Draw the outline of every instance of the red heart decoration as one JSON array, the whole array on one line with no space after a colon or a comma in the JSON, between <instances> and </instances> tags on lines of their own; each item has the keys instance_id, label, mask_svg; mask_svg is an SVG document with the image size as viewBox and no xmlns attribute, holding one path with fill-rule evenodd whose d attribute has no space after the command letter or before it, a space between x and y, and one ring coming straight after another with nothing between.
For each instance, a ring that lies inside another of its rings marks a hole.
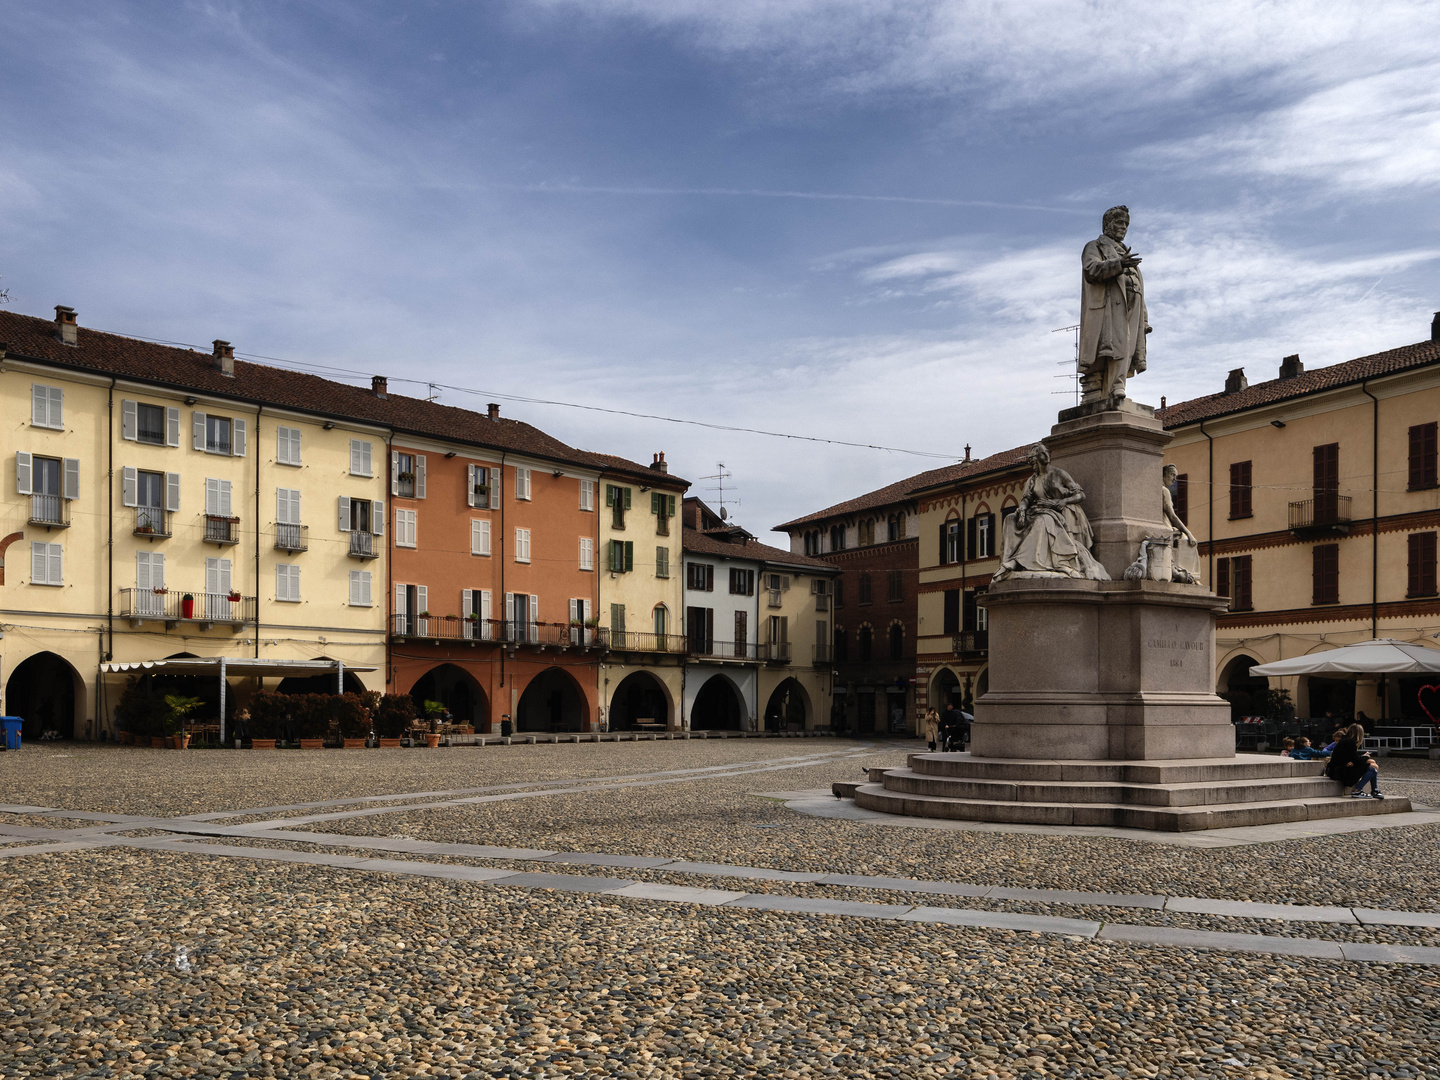
<instances>
[{"instance_id":1,"label":"red heart decoration","mask_svg":"<svg viewBox=\"0 0 1440 1080\"><path fill-rule=\"evenodd\" d=\"M1427 691L1435 692L1440 697L1440 686L1434 685L1427 685L1421 687L1417 693L1417 703L1430 721L1432 725L1437 725L1437 721L1435 716L1425 704L1423 700L1423 694Z\"/></svg>"}]
</instances>

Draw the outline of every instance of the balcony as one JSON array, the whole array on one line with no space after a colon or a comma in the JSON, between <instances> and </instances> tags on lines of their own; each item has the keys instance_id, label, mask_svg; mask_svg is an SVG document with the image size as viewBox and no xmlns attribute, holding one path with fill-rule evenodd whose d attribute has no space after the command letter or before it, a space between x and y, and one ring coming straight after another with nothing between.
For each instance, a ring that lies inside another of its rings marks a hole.
<instances>
[{"instance_id":1,"label":"balcony","mask_svg":"<svg viewBox=\"0 0 1440 1080\"><path fill-rule=\"evenodd\" d=\"M152 540L157 539L166 539L172 537L172 528L169 512L157 507L143 507L136 507L133 531L135 536Z\"/></svg>"},{"instance_id":2,"label":"balcony","mask_svg":"<svg viewBox=\"0 0 1440 1080\"><path fill-rule=\"evenodd\" d=\"M303 552L308 550L308 526L285 523L277 523L274 545L275 550L290 552Z\"/></svg>"},{"instance_id":3,"label":"balcony","mask_svg":"<svg viewBox=\"0 0 1440 1080\"><path fill-rule=\"evenodd\" d=\"M532 623L471 617L410 614L398 614L390 617L390 631L393 638L429 641L451 641L533 646L537 648L580 649L595 647L602 632L594 628L575 627L565 623Z\"/></svg>"},{"instance_id":4,"label":"balcony","mask_svg":"<svg viewBox=\"0 0 1440 1080\"><path fill-rule=\"evenodd\" d=\"M988 630L966 630L954 635L952 641L952 652L957 656L969 658L979 658L988 655Z\"/></svg>"},{"instance_id":5,"label":"balcony","mask_svg":"<svg viewBox=\"0 0 1440 1080\"><path fill-rule=\"evenodd\" d=\"M767 589L768 599L768 607L774 609L782 607L783 601L783 595L781 590L777 589Z\"/></svg>"},{"instance_id":6,"label":"balcony","mask_svg":"<svg viewBox=\"0 0 1440 1080\"><path fill-rule=\"evenodd\" d=\"M788 641L766 643L763 648L763 653L765 661L770 664L787 664L791 662L791 647Z\"/></svg>"},{"instance_id":7,"label":"balcony","mask_svg":"<svg viewBox=\"0 0 1440 1080\"><path fill-rule=\"evenodd\" d=\"M1332 492L1320 492L1317 498L1289 503L1289 527L1291 531L1300 534L1325 535L1349 535L1351 520L1351 497Z\"/></svg>"},{"instance_id":8,"label":"balcony","mask_svg":"<svg viewBox=\"0 0 1440 1080\"><path fill-rule=\"evenodd\" d=\"M691 655L697 658L719 661L757 662L761 659L762 649L760 643L692 640Z\"/></svg>"},{"instance_id":9,"label":"balcony","mask_svg":"<svg viewBox=\"0 0 1440 1080\"><path fill-rule=\"evenodd\" d=\"M245 597L237 593L187 593L176 590L128 589L121 589L121 616L137 623L147 620L164 621L168 624L194 621L202 628L217 624L238 627L256 621L257 597Z\"/></svg>"},{"instance_id":10,"label":"balcony","mask_svg":"<svg viewBox=\"0 0 1440 1080\"><path fill-rule=\"evenodd\" d=\"M812 648L812 664L816 666L829 666L835 659L833 647L828 643L817 643Z\"/></svg>"},{"instance_id":11,"label":"balcony","mask_svg":"<svg viewBox=\"0 0 1440 1080\"><path fill-rule=\"evenodd\" d=\"M600 647L616 651L638 652L664 654L682 654L686 652L687 639L682 635L658 634L650 632L639 632L619 631L603 628L591 632L599 636Z\"/></svg>"},{"instance_id":12,"label":"balcony","mask_svg":"<svg viewBox=\"0 0 1440 1080\"><path fill-rule=\"evenodd\" d=\"M205 514L204 542L217 544L221 546L239 544L239 519L235 517Z\"/></svg>"},{"instance_id":13,"label":"balcony","mask_svg":"<svg viewBox=\"0 0 1440 1080\"><path fill-rule=\"evenodd\" d=\"M370 532L357 530L349 532L349 556L363 560L379 558L383 544L381 538Z\"/></svg>"},{"instance_id":14,"label":"balcony","mask_svg":"<svg viewBox=\"0 0 1440 1080\"><path fill-rule=\"evenodd\" d=\"M68 501L59 495L32 494L29 524L46 527L47 531L52 528L65 528L70 526Z\"/></svg>"}]
</instances>

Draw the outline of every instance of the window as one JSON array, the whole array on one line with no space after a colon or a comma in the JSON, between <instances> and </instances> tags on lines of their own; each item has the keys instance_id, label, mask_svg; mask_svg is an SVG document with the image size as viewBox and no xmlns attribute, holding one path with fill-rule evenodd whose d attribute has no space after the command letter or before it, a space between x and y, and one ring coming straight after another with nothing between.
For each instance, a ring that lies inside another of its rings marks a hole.
<instances>
[{"instance_id":1,"label":"window","mask_svg":"<svg viewBox=\"0 0 1440 1080\"><path fill-rule=\"evenodd\" d=\"M626 609L624 604L611 603L610 608L610 627L613 634L622 637L626 632Z\"/></svg>"},{"instance_id":2,"label":"window","mask_svg":"<svg viewBox=\"0 0 1440 1080\"><path fill-rule=\"evenodd\" d=\"M697 591L713 591L713 575L714 569L713 565L696 563L687 563L687 588Z\"/></svg>"},{"instance_id":3,"label":"window","mask_svg":"<svg viewBox=\"0 0 1440 1080\"><path fill-rule=\"evenodd\" d=\"M178 408L170 408L128 400L122 400L121 419L121 435L124 440L156 445L179 446L180 414Z\"/></svg>"},{"instance_id":4,"label":"window","mask_svg":"<svg viewBox=\"0 0 1440 1080\"><path fill-rule=\"evenodd\" d=\"M652 619L653 631L659 641L662 645L664 638L668 633L668 610L663 604L659 604L652 610Z\"/></svg>"},{"instance_id":5,"label":"window","mask_svg":"<svg viewBox=\"0 0 1440 1080\"><path fill-rule=\"evenodd\" d=\"M743 610L738 610L733 613L733 620L734 632L732 637L733 655L742 658L747 656L747 645L749 641L748 632L748 613Z\"/></svg>"},{"instance_id":6,"label":"window","mask_svg":"<svg viewBox=\"0 0 1440 1080\"><path fill-rule=\"evenodd\" d=\"M350 443L350 475L368 477L373 476L373 445L370 441L351 438Z\"/></svg>"},{"instance_id":7,"label":"window","mask_svg":"<svg viewBox=\"0 0 1440 1080\"><path fill-rule=\"evenodd\" d=\"M349 606L372 607L372 576L370 571L353 570L349 571Z\"/></svg>"},{"instance_id":8,"label":"window","mask_svg":"<svg viewBox=\"0 0 1440 1080\"><path fill-rule=\"evenodd\" d=\"M593 511L594 507L594 498L595 480L583 479L580 482L580 511Z\"/></svg>"},{"instance_id":9,"label":"window","mask_svg":"<svg viewBox=\"0 0 1440 1080\"><path fill-rule=\"evenodd\" d=\"M413 548L417 547L417 511L396 508L395 513L395 531L394 542L397 547L404 547Z\"/></svg>"},{"instance_id":10,"label":"window","mask_svg":"<svg viewBox=\"0 0 1440 1080\"><path fill-rule=\"evenodd\" d=\"M1409 427L1409 490L1425 490L1440 486L1440 479L1437 475L1437 422L1426 423Z\"/></svg>"},{"instance_id":11,"label":"window","mask_svg":"<svg viewBox=\"0 0 1440 1080\"><path fill-rule=\"evenodd\" d=\"M1229 516L1231 520L1252 517L1252 464L1249 460L1230 464Z\"/></svg>"},{"instance_id":12,"label":"window","mask_svg":"<svg viewBox=\"0 0 1440 1080\"><path fill-rule=\"evenodd\" d=\"M811 591L815 598L815 607L817 612L826 612L830 609L829 585L828 581L822 578L816 578L811 585Z\"/></svg>"},{"instance_id":13,"label":"window","mask_svg":"<svg viewBox=\"0 0 1440 1080\"><path fill-rule=\"evenodd\" d=\"M31 584L59 586L63 585L63 560L62 545L58 543L32 542Z\"/></svg>"},{"instance_id":14,"label":"window","mask_svg":"<svg viewBox=\"0 0 1440 1080\"><path fill-rule=\"evenodd\" d=\"M32 426L63 430L63 390L58 387L52 387L39 384L32 384Z\"/></svg>"},{"instance_id":15,"label":"window","mask_svg":"<svg viewBox=\"0 0 1440 1080\"><path fill-rule=\"evenodd\" d=\"M461 615L464 622L463 632L465 637L471 640L490 640L492 636L491 621L492 594L489 590L471 589L462 589Z\"/></svg>"},{"instance_id":16,"label":"window","mask_svg":"<svg viewBox=\"0 0 1440 1080\"><path fill-rule=\"evenodd\" d=\"M489 508L490 504L489 495L490 486L488 479L490 474L485 466L473 464L467 464L467 505L476 508Z\"/></svg>"},{"instance_id":17,"label":"window","mask_svg":"<svg viewBox=\"0 0 1440 1080\"><path fill-rule=\"evenodd\" d=\"M230 481L206 478L205 512L207 516L214 517L228 518L232 516L232 486Z\"/></svg>"},{"instance_id":18,"label":"window","mask_svg":"<svg viewBox=\"0 0 1440 1080\"><path fill-rule=\"evenodd\" d=\"M241 457L246 456L246 420L210 415L197 411L192 413L192 443L194 449L208 453Z\"/></svg>"},{"instance_id":19,"label":"window","mask_svg":"<svg viewBox=\"0 0 1440 1080\"><path fill-rule=\"evenodd\" d=\"M338 528L341 532L383 534L385 515L385 504L381 501L339 496L338 501ZM352 541L352 551L358 546Z\"/></svg>"},{"instance_id":20,"label":"window","mask_svg":"<svg viewBox=\"0 0 1440 1080\"><path fill-rule=\"evenodd\" d=\"M667 546L656 546L655 575L657 578L666 579L670 578L669 558L670 552Z\"/></svg>"},{"instance_id":21,"label":"window","mask_svg":"<svg viewBox=\"0 0 1440 1080\"><path fill-rule=\"evenodd\" d=\"M424 455L415 455L392 452L391 461L391 493L401 497L422 499L426 497L426 459Z\"/></svg>"},{"instance_id":22,"label":"window","mask_svg":"<svg viewBox=\"0 0 1440 1080\"><path fill-rule=\"evenodd\" d=\"M1408 537L1408 597L1434 596L1437 592L1437 532L1412 533Z\"/></svg>"},{"instance_id":23,"label":"window","mask_svg":"<svg viewBox=\"0 0 1440 1080\"><path fill-rule=\"evenodd\" d=\"M1230 573L1230 560L1226 558L1216 559L1215 584L1216 594L1230 599L1232 592Z\"/></svg>"},{"instance_id":24,"label":"window","mask_svg":"<svg viewBox=\"0 0 1440 1080\"><path fill-rule=\"evenodd\" d=\"M301 466L301 429L279 426L277 430L277 441L276 460L278 464Z\"/></svg>"},{"instance_id":25,"label":"window","mask_svg":"<svg viewBox=\"0 0 1440 1080\"><path fill-rule=\"evenodd\" d=\"M606 505L612 509L612 527L622 531L625 527L625 512L631 508L632 492L630 488L606 484Z\"/></svg>"},{"instance_id":26,"label":"window","mask_svg":"<svg viewBox=\"0 0 1440 1080\"><path fill-rule=\"evenodd\" d=\"M670 530L669 521L675 515L676 505L676 496L658 492L651 492L651 512L656 516L656 535L669 535Z\"/></svg>"},{"instance_id":27,"label":"window","mask_svg":"<svg viewBox=\"0 0 1440 1080\"><path fill-rule=\"evenodd\" d=\"M205 561L205 599L204 610L206 617L218 620L232 620L235 613L229 598L232 590L232 559L207 557Z\"/></svg>"},{"instance_id":28,"label":"window","mask_svg":"<svg viewBox=\"0 0 1440 1080\"><path fill-rule=\"evenodd\" d=\"M960 589L950 589L943 592L943 633L952 635L960 632Z\"/></svg>"},{"instance_id":29,"label":"window","mask_svg":"<svg viewBox=\"0 0 1440 1080\"><path fill-rule=\"evenodd\" d=\"M871 575L868 573L861 573L858 578L858 603L861 605L869 605L872 601L872 588Z\"/></svg>"},{"instance_id":30,"label":"window","mask_svg":"<svg viewBox=\"0 0 1440 1080\"><path fill-rule=\"evenodd\" d=\"M713 623L713 608L687 607L687 630L690 650L695 653L704 654L711 654L714 650Z\"/></svg>"},{"instance_id":31,"label":"window","mask_svg":"<svg viewBox=\"0 0 1440 1080\"><path fill-rule=\"evenodd\" d=\"M1231 611L1247 611L1253 609L1251 586L1252 557L1247 555L1217 560L1216 581L1217 594L1231 598Z\"/></svg>"},{"instance_id":32,"label":"window","mask_svg":"<svg viewBox=\"0 0 1440 1080\"><path fill-rule=\"evenodd\" d=\"M1338 459L1339 443L1331 443L1313 448L1313 476L1314 522L1318 524L1335 523L1339 517L1339 464Z\"/></svg>"},{"instance_id":33,"label":"window","mask_svg":"<svg viewBox=\"0 0 1440 1080\"><path fill-rule=\"evenodd\" d=\"M515 562L529 563L531 559L531 529L516 527L515 532Z\"/></svg>"},{"instance_id":34,"label":"window","mask_svg":"<svg viewBox=\"0 0 1440 1080\"><path fill-rule=\"evenodd\" d=\"M471 526L471 555L489 556L491 552L491 521L480 519L472 519Z\"/></svg>"},{"instance_id":35,"label":"window","mask_svg":"<svg viewBox=\"0 0 1440 1080\"><path fill-rule=\"evenodd\" d=\"M859 523L857 527L858 541L858 545L862 547L866 546L870 546L874 544L874 531L875 523L873 519L867 519Z\"/></svg>"},{"instance_id":36,"label":"window","mask_svg":"<svg viewBox=\"0 0 1440 1080\"><path fill-rule=\"evenodd\" d=\"M836 627L834 634L834 654L836 663L845 663L848 659L848 645L846 632L844 628Z\"/></svg>"},{"instance_id":37,"label":"window","mask_svg":"<svg viewBox=\"0 0 1440 1080\"><path fill-rule=\"evenodd\" d=\"M904 588L904 575L902 570L890 570L888 574L888 600L893 603L902 601Z\"/></svg>"},{"instance_id":38,"label":"window","mask_svg":"<svg viewBox=\"0 0 1440 1080\"><path fill-rule=\"evenodd\" d=\"M889 660L894 661L899 661L903 659L904 653L904 641L903 626L893 623L889 629Z\"/></svg>"},{"instance_id":39,"label":"window","mask_svg":"<svg viewBox=\"0 0 1440 1080\"><path fill-rule=\"evenodd\" d=\"M729 573L729 594L748 596L754 595L755 589L755 570L750 570L732 568Z\"/></svg>"},{"instance_id":40,"label":"window","mask_svg":"<svg viewBox=\"0 0 1440 1080\"><path fill-rule=\"evenodd\" d=\"M300 565L276 564L276 601L287 602L299 602L301 598L300 593Z\"/></svg>"},{"instance_id":41,"label":"window","mask_svg":"<svg viewBox=\"0 0 1440 1080\"><path fill-rule=\"evenodd\" d=\"M1339 544L1334 544L1316 545L1312 550L1312 604L1335 604L1339 602Z\"/></svg>"},{"instance_id":42,"label":"window","mask_svg":"<svg viewBox=\"0 0 1440 1080\"><path fill-rule=\"evenodd\" d=\"M941 565L960 563L963 554L962 543L961 522L957 519L950 519L940 524L939 551L939 561Z\"/></svg>"},{"instance_id":43,"label":"window","mask_svg":"<svg viewBox=\"0 0 1440 1080\"><path fill-rule=\"evenodd\" d=\"M613 573L633 571L633 542L612 540L609 544L610 553L609 568Z\"/></svg>"},{"instance_id":44,"label":"window","mask_svg":"<svg viewBox=\"0 0 1440 1080\"><path fill-rule=\"evenodd\" d=\"M515 471L516 476L515 487L515 498L518 500L531 501L531 478L532 470L528 468L521 468L517 467Z\"/></svg>"},{"instance_id":45,"label":"window","mask_svg":"<svg viewBox=\"0 0 1440 1080\"><path fill-rule=\"evenodd\" d=\"M593 570L594 556L594 539L582 536L579 540L579 569L586 571Z\"/></svg>"},{"instance_id":46,"label":"window","mask_svg":"<svg viewBox=\"0 0 1440 1080\"><path fill-rule=\"evenodd\" d=\"M788 616L771 616L768 621L767 639L769 646L769 659L788 662L790 658L789 652L788 629Z\"/></svg>"},{"instance_id":47,"label":"window","mask_svg":"<svg viewBox=\"0 0 1440 1080\"><path fill-rule=\"evenodd\" d=\"M538 596L534 594L508 593L505 596L507 629L511 640L523 642L538 642Z\"/></svg>"},{"instance_id":48,"label":"window","mask_svg":"<svg viewBox=\"0 0 1440 1080\"><path fill-rule=\"evenodd\" d=\"M873 637L871 628L867 625L861 627L857 634L858 660L863 663L869 662L872 658Z\"/></svg>"},{"instance_id":49,"label":"window","mask_svg":"<svg viewBox=\"0 0 1440 1080\"><path fill-rule=\"evenodd\" d=\"M1188 525L1188 474L1177 474L1176 481L1172 493L1172 504L1175 512L1183 524Z\"/></svg>"},{"instance_id":50,"label":"window","mask_svg":"<svg viewBox=\"0 0 1440 1080\"><path fill-rule=\"evenodd\" d=\"M844 526L838 525L830 528L830 551L837 552L845 550L846 531Z\"/></svg>"},{"instance_id":51,"label":"window","mask_svg":"<svg viewBox=\"0 0 1440 1080\"><path fill-rule=\"evenodd\" d=\"M969 557L973 560L990 558L994 553L995 515L990 513L976 515L968 521L968 535Z\"/></svg>"},{"instance_id":52,"label":"window","mask_svg":"<svg viewBox=\"0 0 1440 1080\"><path fill-rule=\"evenodd\" d=\"M844 606L844 578L835 578L834 587L834 605L837 609Z\"/></svg>"},{"instance_id":53,"label":"window","mask_svg":"<svg viewBox=\"0 0 1440 1080\"><path fill-rule=\"evenodd\" d=\"M133 610L139 614L161 616L165 615L165 560L162 552L136 551L136 586Z\"/></svg>"}]
</instances>

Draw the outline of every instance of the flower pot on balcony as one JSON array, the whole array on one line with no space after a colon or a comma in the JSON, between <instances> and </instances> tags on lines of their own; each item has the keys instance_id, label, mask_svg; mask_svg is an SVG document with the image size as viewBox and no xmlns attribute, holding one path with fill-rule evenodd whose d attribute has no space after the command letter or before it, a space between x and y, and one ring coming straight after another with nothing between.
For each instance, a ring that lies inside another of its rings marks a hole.
<instances>
[{"instance_id":1,"label":"flower pot on balcony","mask_svg":"<svg viewBox=\"0 0 1440 1080\"><path fill-rule=\"evenodd\" d=\"M241 601L241 594L237 591L233 591L228 594L227 599L233 603Z\"/></svg>"},{"instance_id":2,"label":"flower pot on balcony","mask_svg":"<svg viewBox=\"0 0 1440 1080\"><path fill-rule=\"evenodd\" d=\"M402 741L400 738L380 738L378 741L378 748L400 748Z\"/></svg>"},{"instance_id":3,"label":"flower pot on balcony","mask_svg":"<svg viewBox=\"0 0 1440 1080\"><path fill-rule=\"evenodd\" d=\"M309 739L303 738L299 740L299 745L301 749L319 749L324 747L324 739Z\"/></svg>"},{"instance_id":4,"label":"flower pot on balcony","mask_svg":"<svg viewBox=\"0 0 1440 1080\"><path fill-rule=\"evenodd\" d=\"M439 734L429 734L425 735L427 748L438 748L441 737Z\"/></svg>"},{"instance_id":5,"label":"flower pot on balcony","mask_svg":"<svg viewBox=\"0 0 1440 1080\"><path fill-rule=\"evenodd\" d=\"M192 619L194 615L194 599L192 594L186 594L182 597L181 604L181 617L187 620Z\"/></svg>"},{"instance_id":6,"label":"flower pot on balcony","mask_svg":"<svg viewBox=\"0 0 1440 1080\"><path fill-rule=\"evenodd\" d=\"M345 738L342 740L344 749L365 748L368 741L366 738Z\"/></svg>"},{"instance_id":7,"label":"flower pot on balcony","mask_svg":"<svg viewBox=\"0 0 1440 1080\"><path fill-rule=\"evenodd\" d=\"M277 740L272 738L268 739L256 738L251 738L251 744L253 749L276 749L276 744Z\"/></svg>"}]
</instances>

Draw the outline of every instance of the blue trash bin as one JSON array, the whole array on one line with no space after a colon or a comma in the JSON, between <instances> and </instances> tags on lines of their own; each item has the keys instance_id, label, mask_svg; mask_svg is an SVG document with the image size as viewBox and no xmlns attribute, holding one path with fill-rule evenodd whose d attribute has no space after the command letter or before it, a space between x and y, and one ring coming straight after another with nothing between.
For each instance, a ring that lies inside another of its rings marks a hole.
<instances>
[{"instance_id":1,"label":"blue trash bin","mask_svg":"<svg viewBox=\"0 0 1440 1080\"><path fill-rule=\"evenodd\" d=\"M4 737L4 749L9 750L19 750L21 745L21 731L23 724L22 718L10 716L0 717L0 725L3 725Z\"/></svg>"}]
</instances>

